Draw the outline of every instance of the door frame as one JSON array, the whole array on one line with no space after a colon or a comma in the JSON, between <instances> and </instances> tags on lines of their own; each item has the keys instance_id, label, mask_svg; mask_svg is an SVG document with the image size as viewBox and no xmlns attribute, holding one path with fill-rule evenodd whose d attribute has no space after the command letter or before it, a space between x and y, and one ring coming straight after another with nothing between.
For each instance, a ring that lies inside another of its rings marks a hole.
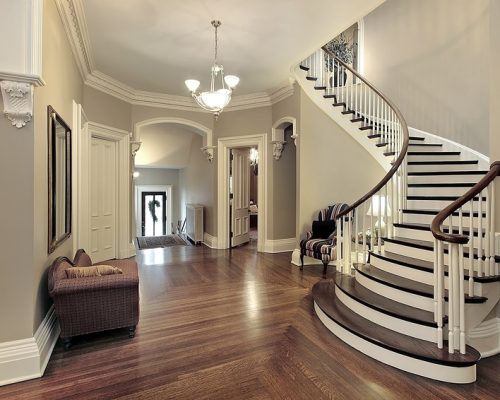
<instances>
[{"instance_id":1,"label":"door frame","mask_svg":"<svg viewBox=\"0 0 500 400\"><path fill-rule=\"evenodd\" d=\"M167 235L171 234L170 230L172 226L172 185L135 185L135 210L136 232L136 236L142 236L141 225L141 200L142 192L153 191L166 192L167 196L167 231Z\"/></svg>"},{"instance_id":2,"label":"door frame","mask_svg":"<svg viewBox=\"0 0 500 400\"><path fill-rule=\"evenodd\" d=\"M217 249L228 249L230 244L229 235L229 165L230 159L229 154L229 150L233 148L250 147L257 147L259 154L258 198L258 229L257 252L264 252L267 238L268 193L267 189L268 137L268 133L230 137L218 139L217 154Z\"/></svg>"},{"instance_id":3,"label":"door frame","mask_svg":"<svg viewBox=\"0 0 500 400\"><path fill-rule=\"evenodd\" d=\"M115 256L119 258L127 258L135 255L135 247L130 239L130 187L131 183L130 164L130 133L124 130L119 129L90 121L86 122L87 128L81 130L77 143L77 189L78 206L76 219L78 223L76 227L77 239L74 247L86 249L90 254L91 248L91 233L90 220L91 216L90 203L90 194L91 184L90 179L91 141L93 137L116 142L116 191Z\"/></svg>"}]
</instances>

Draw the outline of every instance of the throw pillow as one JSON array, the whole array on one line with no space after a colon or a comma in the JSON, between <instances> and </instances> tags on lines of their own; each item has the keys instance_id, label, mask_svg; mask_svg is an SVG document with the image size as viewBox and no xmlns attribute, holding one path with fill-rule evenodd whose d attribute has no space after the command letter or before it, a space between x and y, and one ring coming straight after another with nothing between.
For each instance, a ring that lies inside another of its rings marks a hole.
<instances>
[{"instance_id":1,"label":"throw pillow","mask_svg":"<svg viewBox=\"0 0 500 400\"><path fill-rule=\"evenodd\" d=\"M68 279L87 277L92 277L108 275L115 274L123 274L122 270L119 268L107 265L95 265L97 266L81 267L74 267L66 269L66 275Z\"/></svg>"},{"instance_id":2,"label":"throw pillow","mask_svg":"<svg viewBox=\"0 0 500 400\"><path fill-rule=\"evenodd\" d=\"M312 239L327 239L334 232L336 227L335 220L329 220L325 221L313 221L312 228Z\"/></svg>"}]
</instances>

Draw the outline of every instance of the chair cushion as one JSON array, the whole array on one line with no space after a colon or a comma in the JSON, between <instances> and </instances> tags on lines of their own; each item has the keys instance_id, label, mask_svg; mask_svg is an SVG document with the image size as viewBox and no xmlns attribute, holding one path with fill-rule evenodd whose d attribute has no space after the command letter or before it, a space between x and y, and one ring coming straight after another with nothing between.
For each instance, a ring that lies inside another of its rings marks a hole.
<instances>
[{"instance_id":1,"label":"chair cushion","mask_svg":"<svg viewBox=\"0 0 500 400\"><path fill-rule=\"evenodd\" d=\"M335 231L336 224L335 220L329 220L325 221L313 221L312 226L312 239L325 239L329 238L331 234Z\"/></svg>"}]
</instances>

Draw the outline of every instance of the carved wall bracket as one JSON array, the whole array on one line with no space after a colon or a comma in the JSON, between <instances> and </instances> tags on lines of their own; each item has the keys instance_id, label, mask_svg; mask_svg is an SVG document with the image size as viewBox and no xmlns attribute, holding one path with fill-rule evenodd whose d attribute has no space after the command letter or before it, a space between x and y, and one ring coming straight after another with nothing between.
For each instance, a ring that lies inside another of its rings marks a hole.
<instances>
[{"instance_id":1,"label":"carved wall bracket","mask_svg":"<svg viewBox=\"0 0 500 400\"><path fill-rule=\"evenodd\" d=\"M206 147L202 147L201 149L207 158L208 161L211 162L213 161L215 146L204 146Z\"/></svg>"},{"instance_id":2,"label":"carved wall bracket","mask_svg":"<svg viewBox=\"0 0 500 400\"><path fill-rule=\"evenodd\" d=\"M142 142L140 141L131 141L130 144L132 157L135 157L141 146Z\"/></svg>"},{"instance_id":3,"label":"carved wall bracket","mask_svg":"<svg viewBox=\"0 0 500 400\"><path fill-rule=\"evenodd\" d=\"M279 160L281 158L282 152L286 143L285 141L281 140L274 140L273 142L272 140L273 146L273 156L275 160Z\"/></svg>"},{"instance_id":4,"label":"carved wall bracket","mask_svg":"<svg viewBox=\"0 0 500 400\"><path fill-rule=\"evenodd\" d=\"M10 81L0 81L0 87L2 94L4 106L4 115L11 121L13 126L21 129L24 125L31 120L33 113L33 84Z\"/></svg>"}]
</instances>

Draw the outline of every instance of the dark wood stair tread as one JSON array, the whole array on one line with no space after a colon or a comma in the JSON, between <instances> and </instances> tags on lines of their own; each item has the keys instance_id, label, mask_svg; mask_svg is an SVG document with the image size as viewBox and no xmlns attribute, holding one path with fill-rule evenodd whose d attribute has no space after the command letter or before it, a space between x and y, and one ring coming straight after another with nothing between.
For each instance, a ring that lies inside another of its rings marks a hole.
<instances>
[{"instance_id":1,"label":"dark wood stair tread","mask_svg":"<svg viewBox=\"0 0 500 400\"><path fill-rule=\"evenodd\" d=\"M409 146L415 146L436 147L441 147L444 145L437 143L409 143Z\"/></svg>"},{"instance_id":2,"label":"dark wood stair tread","mask_svg":"<svg viewBox=\"0 0 500 400\"><path fill-rule=\"evenodd\" d=\"M355 122L360 122L364 121L364 118L362 117L357 117L350 120L350 121L354 123Z\"/></svg>"},{"instance_id":3,"label":"dark wood stair tread","mask_svg":"<svg viewBox=\"0 0 500 400\"><path fill-rule=\"evenodd\" d=\"M326 86L314 86L314 89L317 90L326 90Z\"/></svg>"},{"instance_id":4,"label":"dark wood stair tread","mask_svg":"<svg viewBox=\"0 0 500 400\"><path fill-rule=\"evenodd\" d=\"M317 283L313 286L312 292L314 300L323 312L336 323L353 334L376 345L403 355L414 358L438 364L456 367L467 367L476 364L480 358L480 354L473 348L469 346L466 347L466 354L461 355L458 351L451 354L448 351L447 344L441 349L434 343L410 337L390 330L380 326L358 315L341 303L335 296L335 286L332 280L324 280Z\"/></svg>"},{"instance_id":5,"label":"dark wood stair tread","mask_svg":"<svg viewBox=\"0 0 500 400\"><path fill-rule=\"evenodd\" d=\"M427 326L438 327L431 312L426 311L403 304L380 295L364 287L352 276L338 274L335 278L335 283L338 288L348 296L360 303L368 307L388 315L411 322ZM354 264L357 271L360 264Z\"/></svg>"},{"instance_id":6,"label":"dark wood stair tread","mask_svg":"<svg viewBox=\"0 0 500 400\"><path fill-rule=\"evenodd\" d=\"M379 147L383 147L388 145L388 143L386 142L380 142L382 143L377 143L376 146Z\"/></svg>"},{"instance_id":7,"label":"dark wood stair tread","mask_svg":"<svg viewBox=\"0 0 500 400\"><path fill-rule=\"evenodd\" d=\"M329 98L333 98L336 99L336 95L334 94L324 94L323 97L329 99Z\"/></svg>"},{"instance_id":8,"label":"dark wood stair tread","mask_svg":"<svg viewBox=\"0 0 500 400\"><path fill-rule=\"evenodd\" d=\"M431 156L450 155L459 155L462 153L458 151L442 151L438 152L434 151L435 152L429 151L408 151L407 155L418 155Z\"/></svg>"},{"instance_id":9,"label":"dark wood stair tread","mask_svg":"<svg viewBox=\"0 0 500 400\"><path fill-rule=\"evenodd\" d=\"M406 256L403 255L381 250L383 251L370 251L371 258L372 257L380 259L406 267L430 273L434 272L434 266L433 262ZM475 270L473 275L476 282L485 283L500 281L500 275L494 276L484 276L478 277ZM464 269L464 279L469 280L469 273L468 269ZM448 266L444 264L444 272L445 276L448 276Z\"/></svg>"},{"instance_id":10,"label":"dark wood stair tread","mask_svg":"<svg viewBox=\"0 0 500 400\"><path fill-rule=\"evenodd\" d=\"M424 200L445 201L449 201L450 203L460 198L460 196L433 195L408 195L406 200ZM474 197L473 200L475 201L479 201L479 197ZM482 201L486 201L486 197L482 197Z\"/></svg>"},{"instance_id":11,"label":"dark wood stair tread","mask_svg":"<svg viewBox=\"0 0 500 400\"><path fill-rule=\"evenodd\" d=\"M373 129L373 126L371 125L367 125L359 127L359 130L369 130Z\"/></svg>"},{"instance_id":12,"label":"dark wood stair tread","mask_svg":"<svg viewBox=\"0 0 500 400\"><path fill-rule=\"evenodd\" d=\"M319 78L316 77L313 77L307 76L306 79L310 81L315 81Z\"/></svg>"},{"instance_id":13,"label":"dark wood stair tread","mask_svg":"<svg viewBox=\"0 0 500 400\"><path fill-rule=\"evenodd\" d=\"M346 103L344 102L336 102L332 104L335 107L341 106L345 107L346 105Z\"/></svg>"},{"instance_id":14,"label":"dark wood stair tread","mask_svg":"<svg viewBox=\"0 0 500 400\"><path fill-rule=\"evenodd\" d=\"M433 161L408 161L408 165L461 165L478 164L478 160L437 160Z\"/></svg>"},{"instance_id":15,"label":"dark wood stair tread","mask_svg":"<svg viewBox=\"0 0 500 400\"><path fill-rule=\"evenodd\" d=\"M433 286L429 285L386 272L369 264L354 264L355 269L360 273L372 280L376 281L390 287L427 298L433 299L434 293ZM470 296L465 294L465 303L482 303L488 299L481 296ZM446 301L448 298L448 292L446 289L444 294Z\"/></svg>"},{"instance_id":16,"label":"dark wood stair tread","mask_svg":"<svg viewBox=\"0 0 500 400\"><path fill-rule=\"evenodd\" d=\"M299 68L305 71L309 71L310 68L302 65L299 65Z\"/></svg>"},{"instance_id":17,"label":"dark wood stair tread","mask_svg":"<svg viewBox=\"0 0 500 400\"><path fill-rule=\"evenodd\" d=\"M403 222L405 223L394 223L393 225L396 227L431 232L430 224L415 223L409 223ZM468 236L470 232L469 227L465 226L462 231L464 235ZM459 234L459 228L453 225L452 230L452 234ZM473 234L477 237L480 231L476 228L473 228ZM443 232L448 233L449 231L449 227L443 225ZM483 238L485 234L485 230L483 230Z\"/></svg>"},{"instance_id":18,"label":"dark wood stair tread","mask_svg":"<svg viewBox=\"0 0 500 400\"><path fill-rule=\"evenodd\" d=\"M461 187L459 188L467 187L471 187L475 186L475 183L464 183L444 182L442 183L410 183L409 182L408 187Z\"/></svg>"},{"instance_id":19,"label":"dark wood stair tread","mask_svg":"<svg viewBox=\"0 0 500 400\"><path fill-rule=\"evenodd\" d=\"M353 110L345 110L341 112L341 113L345 115L349 114L353 114L356 112Z\"/></svg>"},{"instance_id":20,"label":"dark wood stair tread","mask_svg":"<svg viewBox=\"0 0 500 400\"><path fill-rule=\"evenodd\" d=\"M402 210L403 214L415 214L432 215L436 215L442 210L421 209L404 209ZM468 211L462 211L462 216L464 217L468 217L470 216L470 212ZM473 212L473 217L478 217L479 213L476 211ZM459 216L459 212L457 211L452 214L454 216ZM484 211L481 215L485 218L486 217L486 213Z\"/></svg>"},{"instance_id":21,"label":"dark wood stair tread","mask_svg":"<svg viewBox=\"0 0 500 400\"><path fill-rule=\"evenodd\" d=\"M416 239L412 239L401 237L396 236L391 238L385 237L382 239L386 242L417 248L423 250L432 251L434 250L434 246L433 242ZM463 254L465 258L469 258L469 252L466 246ZM473 249L473 258L478 260L477 249ZM495 257L495 261L496 263L500 262L500 258ZM448 249L446 246L443 253L448 254ZM485 258L483 255L482 259L484 260Z\"/></svg>"},{"instance_id":22,"label":"dark wood stair tread","mask_svg":"<svg viewBox=\"0 0 500 400\"><path fill-rule=\"evenodd\" d=\"M484 175L490 171L464 170L462 171L410 171L408 172L408 176L424 176L445 175Z\"/></svg>"}]
</instances>

